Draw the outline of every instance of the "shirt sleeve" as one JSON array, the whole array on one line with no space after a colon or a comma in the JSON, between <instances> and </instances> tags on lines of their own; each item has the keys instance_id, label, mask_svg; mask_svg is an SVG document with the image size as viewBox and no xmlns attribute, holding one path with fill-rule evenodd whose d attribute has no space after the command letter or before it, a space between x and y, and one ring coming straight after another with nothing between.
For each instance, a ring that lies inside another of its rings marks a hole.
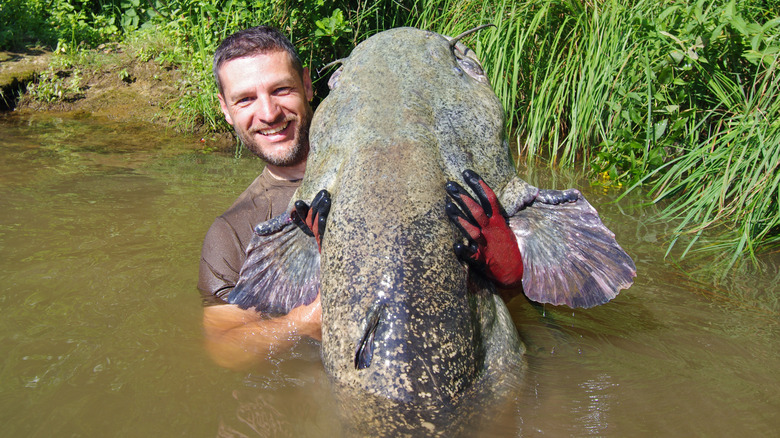
<instances>
[{"instance_id":1,"label":"shirt sleeve","mask_svg":"<svg viewBox=\"0 0 780 438\"><path fill-rule=\"evenodd\" d=\"M204 305L226 304L227 297L238 282L240 271L246 259L245 251L254 234L253 229L255 225L285 211L293 194L300 182L277 181L266 175L267 168L238 198L228 210L214 221L205 236L200 259L198 287L201 293Z\"/></svg>"},{"instance_id":2,"label":"shirt sleeve","mask_svg":"<svg viewBox=\"0 0 780 438\"><path fill-rule=\"evenodd\" d=\"M236 232L224 218L218 217L210 227L205 237L202 249L199 270L198 288L201 292L206 305L225 304L228 295L237 282L244 257L245 250Z\"/></svg>"}]
</instances>

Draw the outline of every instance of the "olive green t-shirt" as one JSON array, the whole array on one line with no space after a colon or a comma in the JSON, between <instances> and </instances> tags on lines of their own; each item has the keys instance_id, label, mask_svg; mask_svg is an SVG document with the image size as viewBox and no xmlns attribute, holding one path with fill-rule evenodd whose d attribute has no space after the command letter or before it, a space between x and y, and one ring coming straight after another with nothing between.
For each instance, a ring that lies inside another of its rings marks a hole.
<instances>
[{"instance_id":1,"label":"olive green t-shirt","mask_svg":"<svg viewBox=\"0 0 780 438\"><path fill-rule=\"evenodd\" d=\"M287 208L292 196L301 182L275 179L266 168L238 198L229 209L215 220L205 236L200 261L198 288L202 293L205 305L224 304L228 295L237 282L241 268L246 258L246 249L253 235L253 228L259 223L270 219L283 213Z\"/></svg>"}]
</instances>

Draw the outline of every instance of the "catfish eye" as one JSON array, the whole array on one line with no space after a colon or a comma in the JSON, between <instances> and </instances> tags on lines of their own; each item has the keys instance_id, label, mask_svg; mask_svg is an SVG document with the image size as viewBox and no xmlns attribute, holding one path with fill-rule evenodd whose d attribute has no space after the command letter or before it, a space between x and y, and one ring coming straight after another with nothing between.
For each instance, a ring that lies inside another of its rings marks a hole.
<instances>
[{"instance_id":1,"label":"catfish eye","mask_svg":"<svg viewBox=\"0 0 780 438\"><path fill-rule=\"evenodd\" d=\"M330 90L334 90L339 84L339 78L343 70L343 65L342 65L333 73L332 74L328 81L328 86Z\"/></svg>"},{"instance_id":2,"label":"catfish eye","mask_svg":"<svg viewBox=\"0 0 780 438\"><path fill-rule=\"evenodd\" d=\"M466 48L466 54L459 47L457 47L453 52L459 67L463 71L471 77L481 83L488 83L488 80L479 62L473 55L473 53L470 49Z\"/></svg>"},{"instance_id":3,"label":"catfish eye","mask_svg":"<svg viewBox=\"0 0 780 438\"><path fill-rule=\"evenodd\" d=\"M480 80L480 78L485 76L484 72L481 66L477 63L467 58L458 58L457 60L460 67L468 74L475 79Z\"/></svg>"}]
</instances>

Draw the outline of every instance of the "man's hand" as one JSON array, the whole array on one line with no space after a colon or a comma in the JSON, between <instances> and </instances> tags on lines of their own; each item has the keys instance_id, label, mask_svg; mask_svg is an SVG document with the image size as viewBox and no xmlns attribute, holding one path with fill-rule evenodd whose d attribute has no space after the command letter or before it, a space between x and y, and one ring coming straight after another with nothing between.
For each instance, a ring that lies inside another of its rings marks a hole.
<instances>
[{"instance_id":1,"label":"man's hand","mask_svg":"<svg viewBox=\"0 0 780 438\"><path fill-rule=\"evenodd\" d=\"M322 327L321 318L322 312L320 296L319 293L314 301L308 305L303 305L292 309L288 314L283 316L292 326L296 334L301 335L305 335L317 340L321 341L322 333Z\"/></svg>"},{"instance_id":2,"label":"man's hand","mask_svg":"<svg viewBox=\"0 0 780 438\"><path fill-rule=\"evenodd\" d=\"M232 304L204 307L204 318L205 346L213 360L219 365L231 369L242 370L265 361L271 353L279 348L289 348L303 335L321 341L321 308L319 293L311 304L297 307L284 316L269 319L252 309L242 309Z\"/></svg>"},{"instance_id":3,"label":"man's hand","mask_svg":"<svg viewBox=\"0 0 780 438\"><path fill-rule=\"evenodd\" d=\"M479 202L475 201L460 185L452 181L446 183L445 190L456 204L448 201L444 209L450 219L468 239L469 244L455 243L454 250L458 258L481 270L501 287L514 287L521 284L523 273L522 259L516 239L507 222L506 218L495 194L479 175L469 169L462 173L464 180L476 195Z\"/></svg>"},{"instance_id":4,"label":"man's hand","mask_svg":"<svg viewBox=\"0 0 780 438\"><path fill-rule=\"evenodd\" d=\"M321 251L321 240L325 230L327 217L330 207L331 201L329 192L326 190L321 190L315 197L310 206L301 200L296 201L294 205L295 209L291 214L293 222L307 235L315 237L318 247Z\"/></svg>"}]
</instances>

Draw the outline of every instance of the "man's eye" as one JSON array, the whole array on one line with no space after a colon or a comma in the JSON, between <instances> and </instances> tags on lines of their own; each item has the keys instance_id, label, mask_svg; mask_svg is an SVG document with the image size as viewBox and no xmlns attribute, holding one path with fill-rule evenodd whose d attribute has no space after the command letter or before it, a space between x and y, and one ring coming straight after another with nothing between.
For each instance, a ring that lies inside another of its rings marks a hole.
<instances>
[{"instance_id":1,"label":"man's eye","mask_svg":"<svg viewBox=\"0 0 780 438\"><path fill-rule=\"evenodd\" d=\"M274 93L274 94L279 95L286 95L290 93L291 93L292 89L291 87L281 87L277 89L276 89Z\"/></svg>"}]
</instances>

